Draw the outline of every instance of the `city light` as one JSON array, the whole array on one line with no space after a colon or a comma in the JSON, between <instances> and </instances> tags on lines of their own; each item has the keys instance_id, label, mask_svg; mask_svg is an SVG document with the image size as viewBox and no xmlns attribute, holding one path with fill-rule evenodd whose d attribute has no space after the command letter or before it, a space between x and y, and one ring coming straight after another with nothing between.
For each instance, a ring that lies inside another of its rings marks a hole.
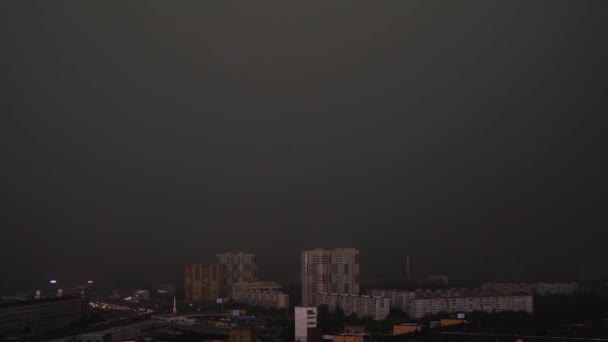
<instances>
[{"instance_id":1,"label":"city light","mask_svg":"<svg viewBox=\"0 0 608 342\"><path fill-rule=\"evenodd\" d=\"M56 284L57 282L57 280L50 280L51 285L52 284Z\"/></svg>"},{"instance_id":2,"label":"city light","mask_svg":"<svg viewBox=\"0 0 608 342\"><path fill-rule=\"evenodd\" d=\"M92 284L95 282L92 280L88 280L87 282L88 284Z\"/></svg>"}]
</instances>

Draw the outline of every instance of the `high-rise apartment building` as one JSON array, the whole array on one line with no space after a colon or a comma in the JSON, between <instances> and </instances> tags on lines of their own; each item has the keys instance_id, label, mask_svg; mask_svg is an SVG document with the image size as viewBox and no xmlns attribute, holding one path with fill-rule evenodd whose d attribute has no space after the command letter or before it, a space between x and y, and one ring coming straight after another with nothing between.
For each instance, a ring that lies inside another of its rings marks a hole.
<instances>
[{"instance_id":1,"label":"high-rise apartment building","mask_svg":"<svg viewBox=\"0 0 608 342\"><path fill-rule=\"evenodd\" d=\"M302 299L302 305L317 305L314 302L314 294L321 293L354 294L359 294L359 275L358 250L354 248L340 248L333 250L316 249L302 252L301 255Z\"/></svg>"},{"instance_id":2,"label":"high-rise apartment building","mask_svg":"<svg viewBox=\"0 0 608 342\"><path fill-rule=\"evenodd\" d=\"M230 253L216 254L217 262L222 265L223 271L223 280L224 296L232 296L233 284L243 282L253 282L257 281L257 263L255 254L238 252L239 253Z\"/></svg>"},{"instance_id":3,"label":"high-rise apartment building","mask_svg":"<svg viewBox=\"0 0 608 342\"><path fill-rule=\"evenodd\" d=\"M218 298L222 297L223 291L223 269L221 264L189 264L185 266L185 286L186 302L190 303L201 302L215 302Z\"/></svg>"}]
</instances>

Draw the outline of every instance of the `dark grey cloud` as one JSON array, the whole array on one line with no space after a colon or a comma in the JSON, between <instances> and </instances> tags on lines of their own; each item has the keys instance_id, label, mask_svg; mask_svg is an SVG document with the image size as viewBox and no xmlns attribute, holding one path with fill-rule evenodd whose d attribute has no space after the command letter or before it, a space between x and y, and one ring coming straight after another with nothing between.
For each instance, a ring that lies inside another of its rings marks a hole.
<instances>
[{"instance_id":1,"label":"dark grey cloud","mask_svg":"<svg viewBox=\"0 0 608 342\"><path fill-rule=\"evenodd\" d=\"M574 273L580 264L602 264L606 194L605 92L608 69L606 6L602 1L524 1L444 3L413 2L270 4L167 2L88 3L33 1L0 3L0 37L2 44L1 192L3 239L1 265L10 277L1 285L7 288L55 275L66 277L123 277L176 278L184 261L205 260L226 249L258 252L261 272L268 277L295 277L299 271L298 250L309 247L355 246L361 248L365 273L391 273L405 254L415 255L420 269L478 278L495 276L495 270L520 265L531 270L527 276L556 277Z\"/></svg>"}]
</instances>

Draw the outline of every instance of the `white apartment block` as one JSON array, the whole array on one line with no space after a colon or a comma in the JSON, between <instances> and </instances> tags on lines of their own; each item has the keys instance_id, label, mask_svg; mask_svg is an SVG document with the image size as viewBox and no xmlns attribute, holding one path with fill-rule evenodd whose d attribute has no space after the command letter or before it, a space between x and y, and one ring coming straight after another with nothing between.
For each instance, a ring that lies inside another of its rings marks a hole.
<instances>
[{"instance_id":1,"label":"white apartment block","mask_svg":"<svg viewBox=\"0 0 608 342\"><path fill-rule=\"evenodd\" d=\"M445 312L451 313L460 312L487 311L485 312L518 311L533 312L533 299L532 295L526 294L502 294L483 290L479 291L453 288L448 290L434 292L429 290L405 291L377 289L371 290L369 293L374 296L385 297L389 300L389 304L391 308L398 308L409 314L413 318L420 318L428 314L435 314Z\"/></svg>"},{"instance_id":2,"label":"white apartment block","mask_svg":"<svg viewBox=\"0 0 608 342\"><path fill-rule=\"evenodd\" d=\"M407 312L409 308L409 303L415 296L415 292L411 291L396 290L374 289L368 292L373 296L384 297L388 298L389 302L390 308L400 309Z\"/></svg>"},{"instance_id":3,"label":"white apartment block","mask_svg":"<svg viewBox=\"0 0 608 342\"><path fill-rule=\"evenodd\" d=\"M530 294L537 294L542 296L554 294L557 295L571 295L577 292L579 288L578 282L569 282L567 283L486 283L482 285L482 289L488 291L493 291L505 294L510 293L514 294L518 292L524 292Z\"/></svg>"},{"instance_id":4,"label":"white apartment block","mask_svg":"<svg viewBox=\"0 0 608 342\"><path fill-rule=\"evenodd\" d=\"M237 302L269 308L289 308L289 295L282 292L282 286L273 282L254 282L250 283L246 282L233 283L232 298Z\"/></svg>"},{"instance_id":5,"label":"white apartment block","mask_svg":"<svg viewBox=\"0 0 608 342\"><path fill-rule=\"evenodd\" d=\"M370 316L375 320L382 320L386 318L390 311L389 299L385 297L364 295L362 296L356 295L328 293L318 293L313 295L313 301L315 305L327 305L330 310L334 310L339 306L344 312L346 316L354 313L359 317Z\"/></svg>"},{"instance_id":6,"label":"white apartment block","mask_svg":"<svg viewBox=\"0 0 608 342\"><path fill-rule=\"evenodd\" d=\"M317 307L295 307L294 319L295 321L295 342L306 342L308 334L308 328L317 328Z\"/></svg>"},{"instance_id":7,"label":"white apartment block","mask_svg":"<svg viewBox=\"0 0 608 342\"><path fill-rule=\"evenodd\" d=\"M421 318L429 314L435 314L445 312L449 313L460 312L468 313L476 311L494 312L509 311L521 311L533 313L533 297L530 295L493 295L483 296L464 297L439 297L415 298L410 302L408 314L413 318Z\"/></svg>"}]
</instances>

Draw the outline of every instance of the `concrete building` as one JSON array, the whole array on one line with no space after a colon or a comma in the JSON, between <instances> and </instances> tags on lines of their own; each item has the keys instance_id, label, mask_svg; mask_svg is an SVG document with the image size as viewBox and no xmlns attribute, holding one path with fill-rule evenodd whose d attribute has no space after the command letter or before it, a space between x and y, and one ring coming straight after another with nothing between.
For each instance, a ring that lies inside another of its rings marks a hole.
<instances>
[{"instance_id":1,"label":"concrete building","mask_svg":"<svg viewBox=\"0 0 608 342\"><path fill-rule=\"evenodd\" d=\"M339 248L334 250L317 249L301 252L301 259L302 299L303 305L314 305L313 299L313 295L317 293L359 294L359 267L358 258L359 250L352 248Z\"/></svg>"},{"instance_id":2,"label":"concrete building","mask_svg":"<svg viewBox=\"0 0 608 342\"><path fill-rule=\"evenodd\" d=\"M294 320L295 318L295 342L306 342L308 338L308 329L317 327L317 307L295 307Z\"/></svg>"},{"instance_id":3,"label":"concrete building","mask_svg":"<svg viewBox=\"0 0 608 342\"><path fill-rule=\"evenodd\" d=\"M552 294L559 295L571 295L577 292L579 288L578 282L570 282L568 283L488 283L482 284L482 289L488 291L492 291L504 294L515 294L519 293L536 294L543 296Z\"/></svg>"},{"instance_id":4,"label":"concrete building","mask_svg":"<svg viewBox=\"0 0 608 342\"><path fill-rule=\"evenodd\" d=\"M42 334L60 330L68 327L82 318L83 312L83 306L81 297L57 297L59 298L31 300L23 302L17 302L0 304L0 335L9 334Z\"/></svg>"},{"instance_id":5,"label":"concrete building","mask_svg":"<svg viewBox=\"0 0 608 342\"><path fill-rule=\"evenodd\" d=\"M185 266L185 299L187 303L216 302L217 298L222 297L223 291L223 269L221 264L189 264Z\"/></svg>"},{"instance_id":6,"label":"concrete building","mask_svg":"<svg viewBox=\"0 0 608 342\"><path fill-rule=\"evenodd\" d=\"M390 308L400 309L406 312L409 308L409 301L415 297L415 292L411 291L398 290L372 289L371 291L367 291L369 295L377 297L385 297L389 299L389 304Z\"/></svg>"},{"instance_id":7,"label":"concrete building","mask_svg":"<svg viewBox=\"0 0 608 342\"><path fill-rule=\"evenodd\" d=\"M375 289L369 292L372 296L386 297L389 301L390 308L397 308L402 310L414 318L420 318L428 314L434 314L444 312L461 312L484 311L489 312L498 311L520 311L533 312L533 300L531 295L525 293L520 295L508 294L503 294L491 291L481 290L453 289L438 291L423 290L411 291L406 291Z\"/></svg>"},{"instance_id":8,"label":"concrete building","mask_svg":"<svg viewBox=\"0 0 608 342\"><path fill-rule=\"evenodd\" d=\"M249 283L245 282L233 283L233 291L232 296L233 300L242 303L259 306L267 308L289 308L289 295L282 292L282 286L273 282L255 282Z\"/></svg>"},{"instance_id":9,"label":"concrete building","mask_svg":"<svg viewBox=\"0 0 608 342\"><path fill-rule=\"evenodd\" d=\"M232 287L234 283L245 282L253 282L257 281L257 271L258 271L256 258L255 254L238 252L236 253L228 252L230 253L216 254L217 262L223 267L223 287L225 292L224 295L228 296L232 295Z\"/></svg>"},{"instance_id":10,"label":"concrete building","mask_svg":"<svg viewBox=\"0 0 608 342\"><path fill-rule=\"evenodd\" d=\"M410 301L408 313L412 318L421 318L429 314L435 314L444 312L451 313L462 312L467 313L475 311L495 312L508 311L521 311L533 313L533 297L530 295L504 295L490 294L481 292L471 293L463 293L456 295L447 295L437 292L430 293L423 292L425 295L418 295Z\"/></svg>"},{"instance_id":11,"label":"concrete building","mask_svg":"<svg viewBox=\"0 0 608 342\"><path fill-rule=\"evenodd\" d=\"M319 293L313 295L313 301L315 305L327 305L332 311L339 307L342 309L347 316L354 313L359 317L371 316L375 320L384 320L390 311L389 299L385 297L363 295L363 296L358 295L338 294Z\"/></svg>"}]
</instances>

